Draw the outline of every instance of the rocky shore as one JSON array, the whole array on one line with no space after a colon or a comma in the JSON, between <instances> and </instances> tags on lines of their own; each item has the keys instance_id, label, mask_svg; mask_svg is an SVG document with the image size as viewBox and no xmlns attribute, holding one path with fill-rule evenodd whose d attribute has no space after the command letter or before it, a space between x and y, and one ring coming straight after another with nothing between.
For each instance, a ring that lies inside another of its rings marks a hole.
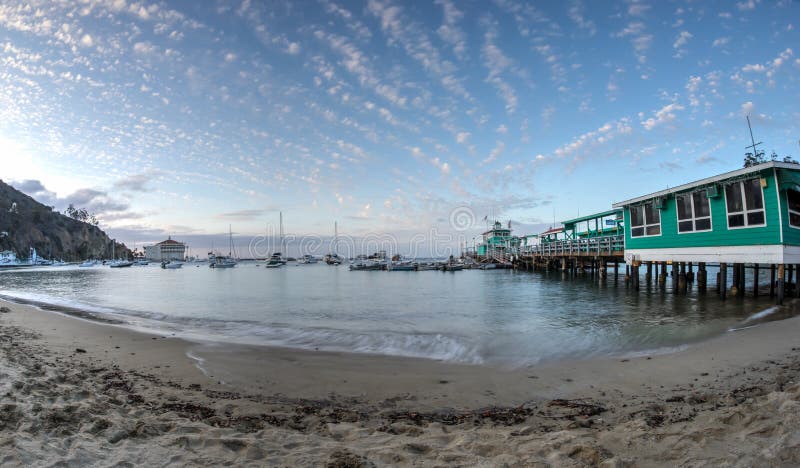
<instances>
[{"instance_id":1,"label":"rocky shore","mask_svg":"<svg viewBox=\"0 0 800 468\"><path fill-rule=\"evenodd\" d=\"M370 466L405 465L432 466L476 465L569 466L799 466L800 457L800 317L762 324L672 354L571 363L512 370L500 370L415 360L316 353L253 347L237 351L234 358L211 347L70 317L24 305L1 302L0 307L0 462L4 467L61 464L69 466L116 465Z\"/></svg>"}]
</instances>

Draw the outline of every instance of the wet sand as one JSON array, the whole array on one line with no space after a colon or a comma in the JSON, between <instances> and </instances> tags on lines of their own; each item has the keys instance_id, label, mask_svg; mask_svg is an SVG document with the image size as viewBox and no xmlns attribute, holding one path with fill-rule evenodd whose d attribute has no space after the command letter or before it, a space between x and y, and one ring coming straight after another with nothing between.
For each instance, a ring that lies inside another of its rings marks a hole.
<instances>
[{"instance_id":1,"label":"wet sand","mask_svg":"<svg viewBox=\"0 0 800 468\"><path fill-rule=\"evenodd\" d=\"M742 465L799 465L800 458L800 317L764 323L663 355L559 362L519 369L449 364L430 360L260 347L195 343L168 336L148 334L0 300L0 364L0 464L29 466L61 462L78 465L144 464L369 466L373 465L604 465L609 466Z\"/></svg>"}]
</instances>

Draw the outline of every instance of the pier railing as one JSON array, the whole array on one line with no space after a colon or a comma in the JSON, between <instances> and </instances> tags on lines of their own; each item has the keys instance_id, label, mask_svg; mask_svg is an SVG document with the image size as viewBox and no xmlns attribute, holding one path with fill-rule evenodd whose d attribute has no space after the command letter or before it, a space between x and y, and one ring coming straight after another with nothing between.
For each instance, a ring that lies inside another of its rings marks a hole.
<instances>
[{"instance_id":1,"label":"pier railing","mask_svg":"<svg viewBox=\"0 0 800 468\"><path fill-rule=\"evenodd\" d=\"M545 242L537 245L523 247L520 252L523 256L576 256L621 255L624 250L624 235L617 235L615 236L605 236L601 237L563 240Z\"/></svg>"}]
</instances>

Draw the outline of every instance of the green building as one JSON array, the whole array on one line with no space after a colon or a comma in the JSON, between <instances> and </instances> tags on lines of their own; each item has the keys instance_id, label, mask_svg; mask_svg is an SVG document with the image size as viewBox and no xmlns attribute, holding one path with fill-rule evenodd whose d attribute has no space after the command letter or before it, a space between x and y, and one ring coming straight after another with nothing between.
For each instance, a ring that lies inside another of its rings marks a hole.
<instances>
[{"instance_id":1,"label":"green building","mask_svg":"<svg viewBox=\"0 0 800 468\"><path fill-rule=\"evenodd\" d=\"M505 261L506 255L516 252L520 245L520 238L511 234L510 222L508 228L504 228L499 221L495 221L492 229L482 233L482 242L478 245L476 250L478 257L485 258L492 258Z\"/></svg>"},{"instance_id":2,"label":"green building","mask_svg":"<svg viewBox=\"0 0 800 468\"><path fill-rule=\"evenodd\" d=\"M800 165L780 162L769 162L704 179L613 204L615 208L622 209L624 218L625 259L627 263L652 261L667 262L690 262L776 264L800 264Z\"/></svg>"}]
</instances>

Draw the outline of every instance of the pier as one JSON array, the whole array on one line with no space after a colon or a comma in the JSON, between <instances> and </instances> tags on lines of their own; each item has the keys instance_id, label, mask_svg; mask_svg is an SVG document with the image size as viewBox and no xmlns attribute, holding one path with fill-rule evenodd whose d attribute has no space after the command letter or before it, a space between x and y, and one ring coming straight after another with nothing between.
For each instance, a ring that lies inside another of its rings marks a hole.
<instances>
[{"instance_id":1,"label":"pier","mask_svg":"<svg viewBox=\"0 0 800 468\"><path fill-rule=\"evenodd\" d=\"M768 294L780 305L786 297L800 297L800 206L800 164L767 162L612 204L614 209L565 221L539 234L513 238L506 229L501 239L516 239L514 243L497 241L489 247L475 250L477 261L509 260L516 269L531 271L557 270L578 273L587 271L603 279L607 278L609 267L613 268L614 278L619 278L623 263L625 283L638 290L642 282L670 289L676 294L685 294L695 283L699 293L709 293L709 267L717 269L714 293L722 300L747 294L757 297L762 294L760 280L769 277Z\"/></svg>"}]
</instances>

